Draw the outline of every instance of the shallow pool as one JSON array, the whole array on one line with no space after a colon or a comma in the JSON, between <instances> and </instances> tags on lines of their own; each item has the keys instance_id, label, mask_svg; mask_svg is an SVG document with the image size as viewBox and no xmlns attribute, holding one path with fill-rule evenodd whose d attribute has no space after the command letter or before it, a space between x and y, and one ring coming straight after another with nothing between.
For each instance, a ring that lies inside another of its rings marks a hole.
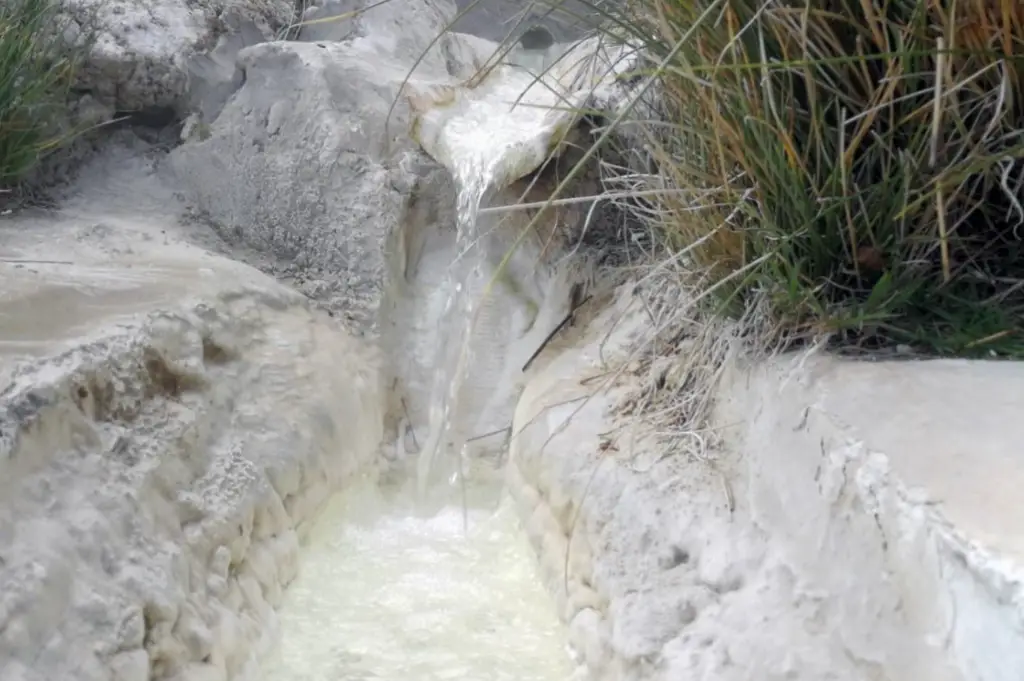
<instances>
[{"instance_id":1,"label":"shallow pool","mask_svg":"<svg viewBox=\"0 0 1024 681\"><path fill-rule=\"evenodd\" d=\"M281 642L263 666L267 681L430 681L434 680L497 681L566 681L573 673L564 630L538 577L532 552L520 530L510 503L485 502L498 496L495 490L472 489L464 528L464 510L458 495L427 513L413 507L407 494L385 491L368 484L341 495L322 516L303 552L300 575L287 591L280 613Z\"/></svg>"}]
</instances>

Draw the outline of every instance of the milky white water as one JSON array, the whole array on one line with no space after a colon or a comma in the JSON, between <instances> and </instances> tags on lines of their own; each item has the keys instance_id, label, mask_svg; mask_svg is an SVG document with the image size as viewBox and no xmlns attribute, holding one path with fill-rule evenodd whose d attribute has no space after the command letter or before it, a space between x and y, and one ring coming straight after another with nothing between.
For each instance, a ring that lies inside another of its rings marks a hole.
<instances>
[{"instance_id":1,"label":"milky white water","mask_svg":"<svg viewBox=\"0 0 1024 681\"><path fill-rule=\"evenodd\" d=\"M449 269L446 306L439 320L439 340L434 363L436 374L431 396L430 432L419 458L419 492L424 493L431 470L443 455L453 455L457 467L465 464L467 439L473 434L464 432L465 413L479 409L479 405L459 405L459 393L476 362L470 339L482 296L499 273L485 258L487 251L504 258L508 240L488 243L493 237L481 228L478 215L490 192L504 189L541 167L557 150L596 87L614 81L632 62L622 58L629 50L621 44L614 58L598 40L579 42L557 55L551 49L543 56L531 55L517 65L500 65L481 75L480 80L417 98L415 136L424 150L448 169L456 181L458 196L457 242L459 255Z\"/></svg>"},{"instance_id":2,"label":"milky white water","mask_svg":"<svg viewBox=\"0 0 1024 681\"><path fill-rule=\"evenodd\" d=\"M279 648L264 665L266 681L565 681L573 674L563 629L537 576L535 559L509 505L484 502L485 497L497 498L496 489L471 490L468 534L463 531L463 510L458 501L428 514L416 514L407 493L382 493L368 485L342 494L323 515L303 552L299 578L288 588L279 616L283 636Z\"/></svg>"},{"instance_id":3,"label":"milky white water","mask_svg":"<svg viewBox=\"0 0 1024 681\"><path fill-rule=\"evenodd\" d=\"M458 194L457 246L459 255L450 266L446 286L448 297L439 322L439 341L435 361L437 371L432 392L430 435L420 458L419 480L421 493L425 490L430 469L444 452L462 459L468 434L458 427L461 417L458 395L473 364L474 349L469 342L476 311L491 272L485 256L493 238L478 227L478 213L490 190L503 188L539 166L549 155L551 143L565 122L565 99L557 82L539 82L527 70L502 66L475 88L463 88L456 94L456 103L423 112L420 121L420 141L454 176Z\"/></svg>"}]
</instances>

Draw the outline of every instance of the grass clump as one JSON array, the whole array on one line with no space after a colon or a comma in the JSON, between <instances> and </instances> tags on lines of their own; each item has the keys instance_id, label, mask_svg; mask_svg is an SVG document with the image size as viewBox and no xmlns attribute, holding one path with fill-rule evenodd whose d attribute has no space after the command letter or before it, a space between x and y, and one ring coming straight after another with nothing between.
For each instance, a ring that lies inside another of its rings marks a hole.
<instances>
[{"instance_id":1,"label":"grass clump","mask_svg":"<svg viewBox=\"0 0 1024 681\"><path fill-rule=\"evenodd\" d=\"M785 344L827 334L836 348L874 350L905 345L925 354L1024 357L1024 4L1014 0L629 0L612 20L645 44L656 69L666 126L651 126L649 133L660 182L670 188L653 199L662 236L676 253L683 252L721 310L738 317L755 305L765 310Z\"/></svg>"},{"instance_id":2,"label":"grass clump","mask_svg":"<svg viewBox=\"0 0 1024 681\"><path fill-rule=\"evenodd\" d=\"M33 169L46 154L58 148L72 136L66 129L68 96L75 72L85 53L85 49L67 45L65 30L71 23L60 12L59 3L49 0L5 0L0 6L0 188L17 184Z\"/></svg>"}]
</instances>

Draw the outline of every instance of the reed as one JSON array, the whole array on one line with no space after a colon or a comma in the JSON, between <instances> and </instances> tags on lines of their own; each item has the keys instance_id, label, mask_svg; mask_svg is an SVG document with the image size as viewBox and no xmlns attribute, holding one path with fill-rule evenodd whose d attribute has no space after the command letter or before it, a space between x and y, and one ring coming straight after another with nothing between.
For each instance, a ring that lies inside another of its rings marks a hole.
<instances>
[{"instance_id":1,"label":"reed","mask_svg":"<svg viewBox=\"0 0 1024 681\"><path fill-rule=\"evenodd\" d=\"M8 0L0 4L0 188L8 188L20 182L49 153L61 147L78 133L68 123L69 90L72 86L76 72L88 51L89 43L80 36L72 39L71 20L61 13L60 4L49 0Z\"/></svg>"},{"instance_id":2,"label":"reed","mask_svg":"<svg viewBox=\"0 0 1024 681\"><path fill-rule=\"evenodd\" d=\"M655 74L661 94L661 124L648 130L659 188L672 187L647 200L645 215L670 252L687 252L683 261L705 289L714 288L715 313L738 318L753 306L766 309L778 341L787 346L826 336L834 349L870 351L898 347L931 355L1024 356L1024 5L1014 0L819 0L631 0L595 9L608 27L642 42L652 63L665 64Z\"/></svg>"}]
</instances>

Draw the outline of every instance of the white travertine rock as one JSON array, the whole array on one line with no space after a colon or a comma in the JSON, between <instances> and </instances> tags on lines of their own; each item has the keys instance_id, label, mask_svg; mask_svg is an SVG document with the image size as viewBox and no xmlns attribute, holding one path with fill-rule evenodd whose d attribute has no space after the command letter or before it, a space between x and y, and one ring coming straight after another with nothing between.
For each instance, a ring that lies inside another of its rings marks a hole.
<instances>
[{"instance_id":1,"label":"white travertine rock","mask_svg":"<svg viewBox=\"0 0 1024 681\"><path fill-rule=\"evenodd\" d=\"M244 0L237 2L222 0L64 0L62 10L71 21L69 38L90 36L93 43L91 52L77 76L76 89L115 111L130 112L155 108L180 108L185 101L192 80L201 74L189 73L193 61L215 47L220 39L243 35L245 44L273 39L294 20L294 4L288 0Z\"/></svg>"},{"instance_id":2,"label":"white travertine rock","mask_svg":"<svg viewBox=\"0 0 1024 681\"><path fill-rule=\"evenodd\" d=\"M340 42L264 44L243 50L240 59L246 81L207 131L173 151L169 161L186 194L227 242L268 255L266 270L291 283L335 313L355 334L379 339L397 381L392 412L410 420L421 444L426 438L426 414L430 401L429 381L435 369L437 313L446 303L445 272L457 256L455 188L449 171L430 160L409 137L411 118L406 94L455 87L494 51L494 43L453 33L410 75L414 59L390 52L368 36L356 36ZM550 277L536 262L554 224L580 224L588 207L582 204L549 211L537 240L518 249L481 316L483 345L469 390L487 413L466 427L472 437L507 429L523 363L560 319L569 294L556 306L544 306L545 287ZM533 214L519 211L480 218L482 234L501 221L500 233L483 245L491 264L488 278ZM517 185L499 200L513 204L524 189ZM543 184L528 200L542 199L548 184ZM504 434L477 442L503 443ZM494 385L512 377L509 389Z\"/></svg>"},{"instance_id":3,"label":"white travertine rock","mask_svg":"<svg viewBox=\"0 0 1024 681\"><path fill-rule=\"evenodd\" d=\"M323 300L344 300L336 309L357 329L370 329L376 321L386 263L385 244L415 200L430 201L432 220L447 225L454 224L454 190L445 172L426 163L407 138L408 109L400 99L389 121L388 115L400 92L410 66L378 52L375 44L363 38L342 43L271 43L245 49L239 58L247 79L206 132L172 152L170 163L191 201L210 218L224 236L245 246L269 252L277 261L292 263L300 287L309 286L311 295ZM448 79L441 57L436 63L425 65L425 78Z\"/></svg>"},{"instance_id":4,"label":"white travertine rock","mask_svg":"<svg viewBox=\"0 0 1024 681\"><path fill-rule=\"evenodd\" d=\"M1024 517L1019 493L1024 470L1011 454L1020 440L1020 366L969 362L851 363L826 358L796 359L728 375L719 391L716 425L725 438L714 467L665 450L644 424L608 412L633 386L629 374L607 394L593 394L593 382L628 344L628 334L646 329L642 309L606 339L613 322L629 302L627 296L592 322L588 331L537 361L517 410L508 481L576 645L596 679L621 681L703 679L710 681L916 679L943 681L1007 681L1024 677L1024 580L1018 528Z\"/></svg>"},{"instance_id":5,"label":"white travertine rock","mask_svg":"<svg viewBox=\"0 0 1024 681\"><path fill-rule=\"evenodd\" d=\"M307 24L288 42L268 42L293 20L290 1L67 1L69 17L97 8L100 38L82 77L80 107L97 111L166 109L193 114L171 163L184 193L217 228L186 226L171 183L151 197L134 185L95 188L85 203L68 202L52 213L21 214L0 226L0 681L220 681L254 676L261 651L277 634L274 612L298 567L299 539L331 493L373 464L389 416L400 415L396 460L422 445L447 267L455 259L454 190L449 173L425 157L408 135L412 115L403 94L459 88L494 51L495 43L456 33L433 40L455 11L448 2L332 0L313 6L304 18L314 20L366 8L343 22ZM471 433L489 434L495 450L511 439L510 485L576 649L596 681L926 679L930 681L1017 681L1024 677L1024 608L1020 440L1020 372L1015 365L956 362L853 364L818 358L731 370L719 391L716 423L726 443L713 468L666 450L651 430L607 411L633 386L628 375L611 392L588 396L634 333L647 333L644 314L627 315L628 296L563 330L524 375L522 365L566 314L572 278L565 268L538 266L557 224L518 249L479 315L482 351L464 388ZM642 80L599 79L585 102L613 116L637 97ZM487 278L529 216L514 212L488 256ZM248 260L299 287L301 294L213 251ZM148 176L149 190L167 178L113 159L125 177ZM341 321L314 309L308 298L329 302ZM485 231L509 215L492 211L481 218ZM549 177L528 199L541 200L551 190ZM377 348L349 332L375 331ZM553 221L579 222L577 205ZM525 380L511 430L507 417Z\"/></svg>"},{"instance_id":6,"label":"white travertine rock","mask_svg":"<svg viewBox=\"0 0 1024 681\"><path fill-rule=\"evenodd\" d=\"M2 226L6 254L17 264L0 264L0 315L5 329L0 344L0 678L4 681L117 681L234 679L251 677L257 658L276 635L274 608L297 569L300 536L331 493L362 472L371 471L382 434L383 400L376 352L355 339L301 296L249 267L168 238L175 222L76 212L68 206L62 213L17 216Z\"/></svg>"}]
</instances>

